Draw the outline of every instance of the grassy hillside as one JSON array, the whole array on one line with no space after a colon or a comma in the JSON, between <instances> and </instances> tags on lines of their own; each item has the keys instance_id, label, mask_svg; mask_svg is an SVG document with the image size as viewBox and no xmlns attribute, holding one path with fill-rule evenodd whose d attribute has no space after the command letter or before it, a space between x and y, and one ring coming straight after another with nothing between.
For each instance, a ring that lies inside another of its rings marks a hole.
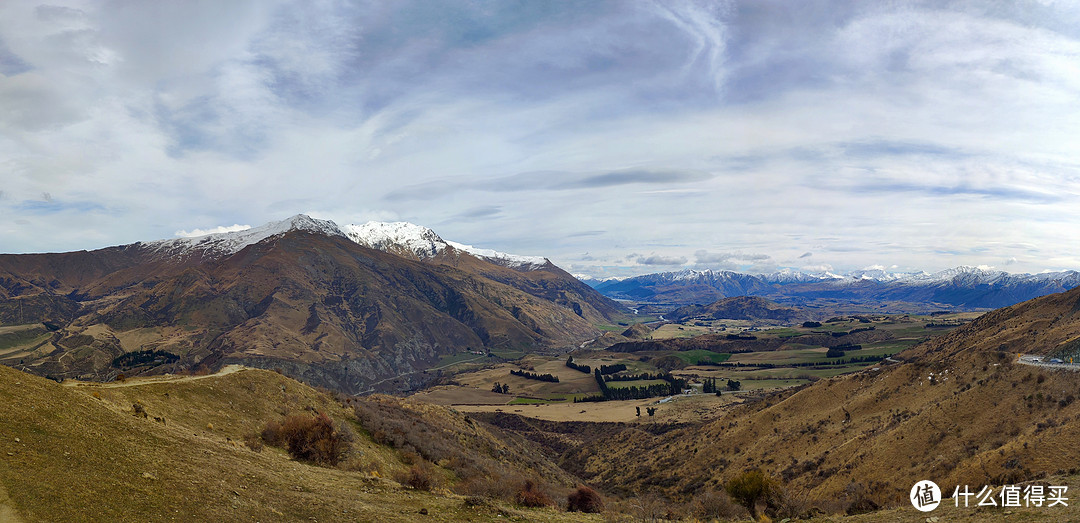
<instances>
[{"instance_id":1,"label":"grassy hillside","mask_svg":"<svg viewBox=\"0 0 1080 523\"><path fill-rule=\"evenodd\" d=\"M733 408L722 417L705 425L655 436L631 430L619 435L617 447L596 441L569 454L568 458L583 464L580 472L588 479L613 490L632 492L659 489L678 499L704 489L716 489L742 471L758 468L783 481L788 488L817 500L839 499L856 489L879 505L902 503L916 479L932 479L950 493L955 485L1009 484L1036 481L1054 474L1075 474L1080 468L1080 407L1080 372L1043 369L1016 363L1018 351L1049 354L1080 336L1080 291L1070 291L988 314L967 326L900 353L901 364L886 364L849 376L825 379L804 388L765 397L762 401Z\"/></svg>"},{"instance_id":2,"label":"grassy hillside","mask_svg":"<svg viewBox=\"0 0 1080 523\"><path fill-rule=\"evenodd\" d=\"M448 491L454 476L440 466L434 469L448 481L431 493L404 487L387 478L408 468L406 452L375 442L355 421L351 406L342 405L329 396L277 374L258 370L243 370L223 375L128 382L124 384L68 386L0 366L0 402L8 407L0 418L0 521L354 521L358 520L415 521L420 517L438 521L529 519L542 521L583 520L588 516L561 513L554 509L525 509L494 501L476 501ZM256 453L241 441L262 428L268 420L281 419L285 413L306 413L323 411L339 422L351 423L357 434L353 452L339 468L327 468L293 460L283 450L267 447ZM517 461L526 459L482 430L474 437L488 440L491 447ZM439 419L456 419L452 412L427 410L430 430L437 431ZM139 403L148 417L135 416L134 403Z\"/></svg>"}]
</instances>

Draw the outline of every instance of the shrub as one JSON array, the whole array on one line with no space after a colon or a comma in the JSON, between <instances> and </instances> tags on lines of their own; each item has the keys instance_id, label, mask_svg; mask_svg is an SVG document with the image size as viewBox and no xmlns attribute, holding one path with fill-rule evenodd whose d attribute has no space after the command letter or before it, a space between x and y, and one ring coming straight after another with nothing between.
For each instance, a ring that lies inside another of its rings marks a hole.
<instances>
[{"instance_id":1,"label":"shrub","mask_svg":"<svg viewBox=\"0 0 1080 523\"><path fill-rule=\"evenodd\" d=\"M300 414L288 416L282 423L268 422L262 433L262 439L273 446L285 446L294 459L335 466L350 448L353 437L351 430L345 424L335 427L331 419L322 412L314 416Z\"/></svg>"},{"instance_id":2,"label":"shrub","mask_svg":"<svg viewBox=\"0 0 1080 523\"><path fill-rule=\"evenodd\" d=\"M466 496L490 499L498 499L510 501L515 499L517 492L514 486L521 483L522 479L518 474L504 469L500 466L496 466L496 470L485 472L478 470L469 470L458 472L464 479L455 486L455 491Z\"/></svg>"},{"instance_id":3,"label":"shrub","mask_svg":"<svg viewBox=\"0 0 1080 523\"><path fill-rule=\"evenodd\" d=\"M568 496L568 505L567 510L571 512L598 513L602 512L604 507L604 503L602 498L598 492L587 486L579 485L575 491L571 492Z\"/></svg>"},{"instance_id":4,"label":"shrub","mask_svg":"<svg viewBox=\"0 0 1080 523\"><path fill-rule=\"evenodd\" d=\"M244 442L247 447L255 452L259 452L263 449L264 443L258 434L251 433L244 437Z\"/></svg>"},{"instance_id":5,"label":"shrub","mask_svg":"<svg viewBox=\"0 0 1080 523\"><path fill-rule=\"evenodd\" d=\"M753 519L757 519L757 503L764 500L775 490L776 482L767 476L761 470L755 469L746 472L729 481L726 486L726 490L733 500L747 508Z\"/></svg>"},{"instance_id":6,"label":"shrub","mask_svg":"<svg viewBox=\"0 0 1080 523\"><path fill-rule=\"evenodd\" d=\"M535 480L527 479L520 488L515 496L515 502L520 505L527 507L541 507L550 506L554 504L553 500L546 494L540 490L538 483Z\"/></svg>"},{"instance_id":7,"label":"shrub","mask_svg":"<svg viewBox=\"0 0 1080 523\"><path fill-rule=\"evenodd\" d=\"M745 515L744 509L733 503L728 495L722 491L707 491L697 496L691 501L690 510L691 514L696 517L706 521L710 521L716 519L733 519Z\"/></svg>"},{"instance_id":8,"label":"shrub","mask_svg":"<svg viewBox=\"0 0 1080 523\"><path fill-rule=\"evenodd\" d=\"M426 463L418 463L409 468L407 472L395 474L395 480L402 484L418 490L430 491L435 485L435 478L430 465Z\"/></svg>"}]
</instances>

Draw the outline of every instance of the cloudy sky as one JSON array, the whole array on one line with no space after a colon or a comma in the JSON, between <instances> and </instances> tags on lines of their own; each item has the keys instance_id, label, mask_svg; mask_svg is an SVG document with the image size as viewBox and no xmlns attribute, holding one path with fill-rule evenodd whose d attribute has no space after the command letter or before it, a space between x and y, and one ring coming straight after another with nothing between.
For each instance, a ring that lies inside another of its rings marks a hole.
<instances>
[{"instance_id":1,"label":"cloudy sky","mask_svg":"<svg viewBox=\"0 0 1080 523\"><path fill-rule=\"evenodd\" d=\"M931 271L966 264L1023 272L1080 268L1080 10L1073 2L622 1L618 2L472 1L34 2L0 2L0 253L88 249L238 225L257 225L301 212L343 223L405 220L431 227L448 239L515 253L545 255L571 272L607 276L707 267L761 272L787 267L841 272L870 266Z\"/></svg>"}]
</instances>

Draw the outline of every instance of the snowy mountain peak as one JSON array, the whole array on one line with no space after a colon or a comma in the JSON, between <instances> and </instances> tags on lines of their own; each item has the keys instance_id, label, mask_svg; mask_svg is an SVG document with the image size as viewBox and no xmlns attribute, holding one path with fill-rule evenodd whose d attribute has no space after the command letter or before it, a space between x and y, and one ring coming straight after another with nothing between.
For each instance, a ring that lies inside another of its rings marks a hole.
<instances>
[{"instance_id":1,"label":"snowy mountain peak","mask_svg":"<svg viewBox=\"0 0 1080 523\"><path fill-rule=\"evenodd\" d=\"M686 268L675 272L669 273L672 280L691 280L701 278L707 278L713 275L712 269L697 270Z\"/></svg>"},{"instance_id":2,"label":"snowy mountain peak","mask_svg":"<svg viewBox=\"0 0 1080 523\"><path fill-rule=\"evenodd\" d=\"M360 225L350 224L341 228L345 235L356 243L372 248L397 254L411 254L420 260L434 256L446 248L447 243L432 230L426 227L406 222L382 222L370 221Z\"/></svg>"},{"instance_id":3,"label":"snowy mountain peak","mask_svg":"<svg viewBox=\"0 0 1080 523\"><path fill-rule=\"evenodd\" d=\"M402 256L423 260L435 256L449 247L506 267L526 271L541 268L550 263L545 257L515 255L444 240L439 235L429 228L407 222L382 222L370 221L359 225L353 224L339 226L332 221L315 219L302 213L283 220L269 223L258 227L150 242L139 244L166 256L181 257L196 253L206 256L219 257L233 254L250 245L296 230L300 230L330 236L341 236L367 247Z\"/></svg>"},{"instance_id":4,"label":"snowy mountain peak","mask_svg":"<svg viewBox=\"0 0 1080 523\"><path fill-rule=\"evenodd\" d=\"M548 263L547 258L536 256L525 256L510 254L445 240L429 228L407 222L380 222L370 221L361 225L347 225L341 228L346 236L361 245L401 255L413 256L420 260L435 256L448 247L456 249L497 264L520 270L531 270L539 268Z\"/></svg>"},{"instance_id":5,"label":"snowy mountain peak","mask_svg":"<svg viewBox=\"0 0 1080 523\"><path fill-rule=\"evenodd\" d=\"M198 252L214 257L231 255L250 245L260 242L268 238L279 236L291 231L298 230L331 236L344 236L337 225L332 221L315 219L303 214L298 214L287 219L237 231L214 233L193 237L181 238L142 243L146 246L160 253L171 256L182 256Z\"/></svg>"},{"instance_id":6,"label":"snowy mountain peak","mask_svg":"<svg viewBox=\"0 0 1080 523\"><path fill-rule=\"evenodd\" d=\"M490 249L484 249L450 241L448 244L454 248L468 253L475 256L486 259L494 263L519 270L530 270L537 269L551 262L544 257L540 256L529 256L504 253Z\"/></svg>"}]
</instances>

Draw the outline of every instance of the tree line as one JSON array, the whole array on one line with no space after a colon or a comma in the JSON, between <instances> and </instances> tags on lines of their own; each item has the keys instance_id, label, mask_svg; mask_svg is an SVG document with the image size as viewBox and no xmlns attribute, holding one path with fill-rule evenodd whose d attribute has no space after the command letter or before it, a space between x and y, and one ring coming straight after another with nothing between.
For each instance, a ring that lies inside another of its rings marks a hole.
<instances>
[{"instance_id":1,"label":"tree line","mask_svg":"<svg viewBox=\"0 0 1080 523\"><path fill-rule=\"evenodd\" d=\"M529 372L522 370L514 370L512 369L509 374L535 380L555 383L559 382L559 378L556 376L549 373L545 374L541 374Z\"/></svg>"},{"instance_id":2,"label":"tree line","mask_svg":"<svg viewBox=\"0 0 1080 523\"><path fill-rule=\"evenodd\" d=\"M805 362L780 364L766 363L729 363L727 362L714 364L717 366L728 367L778 368L797 367L828 367L860 363L868 363L881 361L892 355L878 355L858 356L838 359L826 362Z\"/></svg>"},{"instance_id":3,"label":"tree line","mask_svg":"<svg viewBox=\"0 0 1080 523\"><path fill-rule=\"evenodd\" d=\"M578 364L573 361L573 357L569 356L567 360L565 365L570 368L587 374L592 373L592 368L588 365Z\"/></svg>"},{"instance_id":4,"label":"tree line","mask_svg":"<svg viewBox=\"0 0 1080 523\"><path fill-rule=\"evenodd\" d=\"M703 393L709 394L710 393L714 393L718 395L722 392L717 383L718 378L706 378L703 383ZM728 379L726 386L728 391L737 391L741 389L741 382L730 379Z\"/></svg>"},{"instance_id":5,"label":"tree line","mask_svg":"<svg viewBox=\"0 0 1080 523\"><path fill-rule=\"evenodd\" d=\"M601 365L599 369L600 373L604 375L610 374L614 374L627 369L627 365L619 363L621 364L607 365Z\"/></svg>"},{"instance_id":6,"label":"tree line","mask_svg":"<svg viewBox=\"0 0 1080 523\"><path fill-rule=\"evenodd\" d=\"M678 395L686 388L687 382L683 379L675 377L666 373L659 376L665 383L637 386L612 388L607 385L607 381L598 369L594 369L594 376L601 391L601 395L595 395L582 398L575 398L573 402L593 402L613 400L643 399L660 396Z\"/></svg>"}]
</instances>

